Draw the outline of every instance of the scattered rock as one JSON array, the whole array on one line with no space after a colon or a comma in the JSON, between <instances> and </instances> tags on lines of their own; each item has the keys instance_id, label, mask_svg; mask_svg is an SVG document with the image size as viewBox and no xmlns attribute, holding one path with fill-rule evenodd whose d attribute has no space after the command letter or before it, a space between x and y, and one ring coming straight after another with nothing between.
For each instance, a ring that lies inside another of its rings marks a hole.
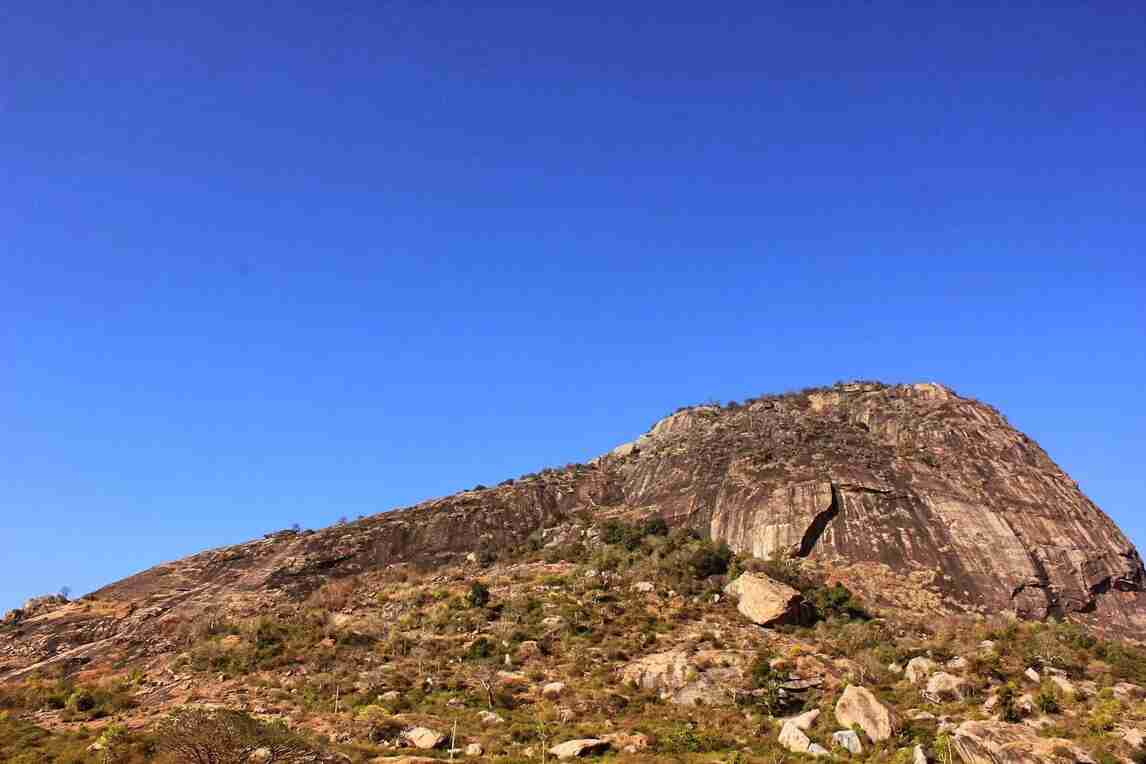
<instances>
[{"instance_id":1,"label":"scattered rock","mask_svg":"<svg viewBox=\"0 0 1146 764\"><path fill-rule=\"evenodd\" d=\"M725 587L725 592L738 597L737 607L739 612L754 623L763 626L770 626L784 624L798 624L808 622L810 613L809 607L797 590L761 574L751 573L744 573Z\"/></svg>"},{"instance_id":2,"label":"scattered rock","mask_svg":"<svg viewBox=\"0 0 1146 764\"><path fill-rule=\"evenodd\" d=\"M1025 670L1023 675L1026 679L1035 684L1041 683L1041 677L1038 671L1032 667L1030 667Z\"/></svg>"},{"instance_id":3,"label":"scattered rock","mask_svg":"<svg viewBox=\"0 0 1146 764\"><path fill-rule=\"evenodd\" d=\"M1146 733L1139 729L1133 728L1122 728L1118 731L1124 741L1133 748L1141 749L1146 747Z\"/></svg>"},{"instance_id":4,"label":"scattered rock","mask_svg":"<svg viewBox=\"0 0 1146 764\"><path fill-rule=\"evenodd\" d=\"M789 751L796 753L806 753L811 743L807 735L796 725L789 721L784 723L778 737L778 742Z\"/></svg>"},{"instance_id":5,"label":"scattered rock","mask_svg":"<svg viewBox=\"0 0 1146 764\"><path fill-rule=\"evenodd\" d=\"M502 724L505 720L495 712L487 710L482 710L478 715L479 721L484 725Z\"/></svg>"},{"instance_id":6,"label":"scattered rock","mask_svg":"<svg viewBox=\"0 0 1146 764\"><path fill-rule=\"evenodd\" d=\"M917 684L937 669L937 665L931 659L921 656L913 658L907 663L905 671L905 678L913 684Z\"/></svg>"},{"instance_id":7,"label":"scattered rock","mask_svg":"<svg viewBox=\"0 0 1146 764\"><path fill-rule=\"evenodd\" d=\"M416 726L403 731L400 737L401 741L409 746L425 750L439 748L447 742L447 736L434 730L420 726Z\"/></svg>"},{"instance_id":8,"label":"scattered rock","mask_svg":"<svg viewBox=\"0 0 1146 764\"><path fill-rule=\"evenodd\" d=\"M541 693L544 698L552 700L560 697L564 692L566 688L566 684L563 682L550 682L543 686Z\"/></svg>"},{"instance_id":9,"label":"scattered rock","mask_svg":"<svg viewBox=\"0 0 1146 764\"><path fill-rule=\"evenodd\" d=\"M1094 760L1083 750L1068 739L1039 737L1036 731L1022 724L1012 724L999 721L969 721L961 724L955 731L953 742L954 748L965 764L1036 764L1043 762L1058 764L1094 764Z\"/></svg>"},{"instance_id":10,"label":"scattered rock","mask_svg":"<svg viewBox=\"0 0 1146 764\"><path fill-rule=\"evenodd\" d=\"M542 651L537 641L532 640L528 640L520 643L516 651L516 657L519 662L524 662L542 657Z\"/></svg>"},{"instance_id":11,"label":"scattered rock","mask_svg":"<svg viewBox=\"0 0 1146 764\"><path fill-rule=\"evenodd\" d=\"M747 658L745 653L719 650L703 650L690 654L683 650L674 650L645 656L624 666L619 674L623 683L643 689L657 691L661 698L678 705L695 705L698 701L706 705L725 705L732 702L732 696L726 691L727 687L737 685L742 679Z\"/></svg>"},{"instance_id":12,"label":"scattered rock","mask_svg":"<svg viewBox=\"0 0 1146 764\"><path fill-rule=\"evenodd\" d=\"M826 749L817 743L811 742L807 750L807 753L817 757L826 756L830 756L830 752Z\"/></svg>"},{"instance_id":13,"label":"scattered rock","mask_svg":"<svg viewBox=\"0 0 1146 764\"><path fill-rule=\"evenodd\" d=\"M846 750L853 754L861 754L863 750L862 744L858 734L851 730L842 730L833 733L832 738L833 745L837 746Z\"/></svg>"},{"instance_id":14,"label":"scattered rock","mask_svg":"<svg viewBox=\"0 0 1146 764\"><path fill-rule=\"evenodd\" d=\"M601 736L601 739L609 742L612 748L630 754L640 753L647 750L651 744L649 737L645 734L633 732L620 732Z\"/></svg>"},{"instance_id":15,"label":"scattered rock","mask_svg":"<svg viewBox=\"0 0 1146 764\"><path fill-rule=\"evenodd\" d=\"M958 656L947 662L946 667L951 670L958 671L966 670L969 667L970 663L967 659L961 656Z\"/></svg>"},{"instance_id":16,"label":"scattered rock","mask_svg":"<svg viewBox=\"0 0 1146 764\"><path fill-rule=\"evenodd\" d=\"M606 740L594 738L569 740L549 748L549 754L560 760L565 760L603 753L610 747L610 743Z\"/></svg>"},{"instance_id":17,"label":"scattered rock","mask_svg":"<svg viewBox=\"0 0 1146 764\"><path fill-rule=\"evenodd\" d=\"M913 751L913 764L928 764L928 759L922 745L915 745Z\"/></svg>"},{"instance_id":18,"label":"scattered rock","mask_svg":"<svg viewBox=\"0 0 1146 764\"><path fill-rule=\"evenodd\" d=\"M479 757L483 755L484 751L483 747L477 743L469 743L464 749L464 755L468 757Z\"/></svg>"},{"instance_id":19,"label":"scattered rock","mask_svg":"<svg viewBox=\"0 0 1146 764\"><path fill-rule=\"evenodd\" d=\"M1111 687L1112 691L1117 698L1124 701L1146 699L1146 688L1127 682L1118 682Z\"/></svg>"},{"instance_id":20,"label":"scattered rock","mask_svg":"<svg viewBox=\"0 0 1146 764\"><path fill-rule=\"evenodd\" d=\"M383 693L379 696L380 700L387 702L391 702L398 701L401 697L401 693L396 690L391 690Z\"/></svg>"},{"instance_id":21,"label":"scattered rock","mask_svg":"<svg viewBox=\"0 0 1146 764\"><path fill-rule=\"evenodd\" d=\"M783 722L792 724L802 731L808 731L820 715L819 709L814 709L797 716L784 719Z\"/></svg>"},{"instance_id":22,"label":"scattered rock","mask_svg":"<svg viewBox=\"0 0 1146 764\"><path fill-rule=\"evenodd\" d=\"M904 666L896 662L888 665L888 671L894 674L898 675L903 674L905 670Z\"/></svg>"},{"instance_id":23,"label":"scattered rock","mask_svg":"<svg viewBox=\"0 0 1146 764\"><path fill-rule=\"evenodd\" d=\"M836 703L835 716L840 723L849 727L857 724L873 742L879 742L890 738L900 729L900 722L895 712L882 703L866 688L855 685L849 685Z\"/></svg>"},{"instance_id":24,"label":"scattered rock","mask_svg":"<svg viewBox=\"0 0 1146 764\"><path fill-rule=\"evenodd\" d=\"M964 679L945 672L938 672L929 677L924 694L926 698L934 702L962 699L966 683Z\"/></svg>"},{"instance_id":25,"label":"scattered rock","mask_svg":"<svg viewBox=\"0 0 1146 764\"><path fill-rule=\"evenodd\" d=\"M632 589L640 593L651 593L655 591L655 587L653 583L648 581L641 581L633 584Z\"/></svg>"},{"instance_id":26,"label":"scattered rock","mask_svg":"<svg viewBox=\"0 0 1146 764\"><path fill-rule=\"evenodd\" d=\"M1049 677L1050 681L1056 685L1063 694L1072 696L1077 694L1077 690L1073 683L1064 676L1061 676L1056 674Z\"/></svg>"}]
</instances>

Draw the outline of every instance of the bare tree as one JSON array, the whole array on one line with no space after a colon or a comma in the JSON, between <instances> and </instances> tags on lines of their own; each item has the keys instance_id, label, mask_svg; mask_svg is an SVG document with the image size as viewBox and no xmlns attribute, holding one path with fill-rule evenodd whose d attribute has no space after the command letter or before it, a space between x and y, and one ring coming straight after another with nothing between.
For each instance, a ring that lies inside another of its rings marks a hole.
<instances>
[{"instance_id":1,"label":"bare tree","mask_svg":"<svg viewBox=\"0 0 1146 764\"><path fill-rule=\"evenodd\" d=\"M499 668L496 662L484 662L471 665L467 668L465 676L467 683L482 690L485 695L488 708L492 710L494 706L494 690L497 685Z\"/></svg>"}]
</instances>

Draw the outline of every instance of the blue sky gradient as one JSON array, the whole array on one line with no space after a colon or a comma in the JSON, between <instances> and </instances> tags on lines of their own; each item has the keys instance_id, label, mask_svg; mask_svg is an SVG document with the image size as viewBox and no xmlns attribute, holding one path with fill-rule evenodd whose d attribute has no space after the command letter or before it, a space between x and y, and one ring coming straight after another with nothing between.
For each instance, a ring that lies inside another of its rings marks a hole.
<instances>
[{"instance_id":1,"label":"blue sky gradient","mask_svg":"<svg viewBox=\"0 0 1146 764\"><path fill-rule=\"evenodd\" d=\"M0 89L0 487L0 609L66 585L78 594L156 563L298 523L313 527L596 455L640 432L682 403L735 399L850 378L942 382L995 405L1038 442L1145 548L1146 424L1142 403L1146 350L1146 17L1132 3L1012 4L947 10L903 4L615 3L496 5L477 3L60 4L16 1L0 29L4 71Z\"/></svg>"}]
</instances>

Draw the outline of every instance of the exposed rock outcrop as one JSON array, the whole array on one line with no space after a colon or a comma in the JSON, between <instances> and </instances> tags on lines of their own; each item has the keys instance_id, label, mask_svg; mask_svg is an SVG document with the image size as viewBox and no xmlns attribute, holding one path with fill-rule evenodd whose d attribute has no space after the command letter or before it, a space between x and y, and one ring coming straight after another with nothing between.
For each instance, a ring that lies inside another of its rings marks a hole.
<instances>
[{"instance_id":1,"label":"exposed rock outcrop","mask_svg":"<svg viewBox=\"0 0 1146 764\"><path fill-rule=\"evenodd\" d=\"M893 710L881 702L866 688L850 684L844 691L835 706L835 716L840 723L849 727L856 725L874 742L886 740L893 736L900 729L900 720Z\"/></svg>"},{"instance_id":2,"label":"exposed rock outcrop","mask_svg":"<svg viewBox=\"0 0 1146 764\"><path fill-rule=\"evenodd\" d=\"M397 564L428 566L525 543L534 533L544 541L589 541L574 516L659 516L758 557L795 556L823 569L874 606L921 614L1010 612L1024 618L1064 617L1114 632L1146 634L1146 571L1132 544L1033 441L1011 427L995 409L934 384L897 385L855 383L787 395L764 397L735 407L692 406L660 421L648 433L586 465L573 465L313 532L281 531L251 542L204 552L144 571L75 601L14 617L0 627L0 678L17 676L54 662L83 662L113 654L124 661L178 650L177 629L225 610L258 612L301 599L332 579Z\"/></svg>"},{"instance_id":3,"label":"exposed rock outcrop","mask_svg":"<svg viewBox=\"0 0 1146 764\"><path fill-rule=\"evenodd\" d=\"M610 743L604 739L587 738L567 741L556 745L549 749L549 753L559 760L565 760L583 757L601 753L609 749Z\"/></svg>"},{"instance_id":4,"label":"exposed rock outcrop","mask_svg":"<svg viewBox=\"0 0 1146 764\"><path fill-rule=\"evenodd\" d=\"M731 703L733 699L727 688L735 687L744 675L744 667L750 657L742 652L722 650L702 650L691 654L681 649L651 654L630 663L621 670L621 681L628 685L657 692L661 698L679 705L719 705Z\"/></svg>"},{"instance_id":5,"label":"exposed rock outcrop","mask_svg":"<svg viewBox=\"0 0 1146 764\"><path fill-rule=\"evenodd\" d=\"M1067 739L1040 737L1036 731L1025 725L993 721L969 721L962 724L956 729L953 739L953 746L965 764L1094 764L1094 760L1083 750Z\"/></svg>"}]
</instances>

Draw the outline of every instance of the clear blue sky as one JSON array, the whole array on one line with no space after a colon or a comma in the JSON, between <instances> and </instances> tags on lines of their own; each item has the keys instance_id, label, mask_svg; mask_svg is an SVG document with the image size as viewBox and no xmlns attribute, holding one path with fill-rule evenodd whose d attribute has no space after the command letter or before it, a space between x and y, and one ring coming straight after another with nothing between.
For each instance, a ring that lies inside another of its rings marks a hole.
<instances>
[{"instance_id":1,"label":"clear blue sky","mask_svg":"<svg viewBox=\"0 0 1146 764\"><path fill-rule=\"evenodd\" d=\"M1146 422L1142 400L1146 365L1146 19L1137 3L1011 4L956 11L882 4L594 2L487 6L481 2L67 3L7 3L0 39L0 609L67 584L78 594L158 562L298 523L312 527L595 455L639 433L676 406L862 377L898 381L938 380L996 405L1043 446L1140 545L1146 547Z\"/></svg>"}]
</instances>

